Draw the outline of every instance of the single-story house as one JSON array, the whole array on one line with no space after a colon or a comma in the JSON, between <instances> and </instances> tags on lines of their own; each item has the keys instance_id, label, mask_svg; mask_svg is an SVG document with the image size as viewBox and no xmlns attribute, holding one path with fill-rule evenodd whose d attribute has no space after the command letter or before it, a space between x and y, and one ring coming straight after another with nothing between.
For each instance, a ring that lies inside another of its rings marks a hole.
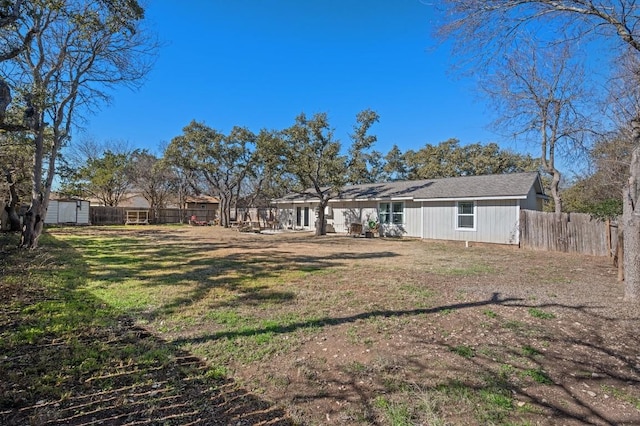
<instances>
[{"instance_id":1,"label":"single-story house","mask_svg":"<svg viewBox=\"0 0 640 426\"><path fill-rule=\"evenodd\" d=\"M406 236L419 238L507 244L519 244L519 218L521 209L542 210L543 202L546 198L540 176L537 172L457 177L450 178L378 183L346 186L338 195L330 200L325 211L327 229L340 233L349 233L353 228L352 224L360 224L365 231L370 223L376 225L380 236ZM293 193L272 202L278 207L278 219L280 227L314 230L319 203L310 190L304 193Z\"/></svg>"},{"instance_id":2,"label":"single-story house","mask_svg":"<svg viewBox=\"0 0 640 426\"><path fill-rule=\"evenodd\" d=\"M71 224L86 225L90 224L89 213L90 202L86 200L76 199L50 199L44 223L47 224Z\"/></svg>"}]
</instances>

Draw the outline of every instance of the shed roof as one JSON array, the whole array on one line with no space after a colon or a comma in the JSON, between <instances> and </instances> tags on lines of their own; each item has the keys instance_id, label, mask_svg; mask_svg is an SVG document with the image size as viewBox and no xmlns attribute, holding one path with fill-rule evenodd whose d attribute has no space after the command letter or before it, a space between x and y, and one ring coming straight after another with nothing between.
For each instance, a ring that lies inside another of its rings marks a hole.
<instances>
[{"instance_id":1,"label":"shed roof","mask_svg":"<svg viewBox=\"0 0 640 426\"><path fill-rule=\"evenodd\" d=\"M340 200L405 199L415 200L503 198L525 198L533 186L537 193L543 196L544 192L538 172L521 173L471 176L405 181L352 185L344 187L339 195L333 198L334 201ZM315 198L314 193L309 190L302 194L292 193L276 201L277 203L302 201Z\"/></svg>"},{"instance_id":2,"label":"shed roof","mask_svg":"<svg viewBox=\"0 0 640 426\"><path fill-rule=\"evenodd\" d=\"M216 197L205 195L200 195L198 196L187 196L185 200L188 203L209 204L219 204L219 199Z\"/></svg>"}]
</instances>

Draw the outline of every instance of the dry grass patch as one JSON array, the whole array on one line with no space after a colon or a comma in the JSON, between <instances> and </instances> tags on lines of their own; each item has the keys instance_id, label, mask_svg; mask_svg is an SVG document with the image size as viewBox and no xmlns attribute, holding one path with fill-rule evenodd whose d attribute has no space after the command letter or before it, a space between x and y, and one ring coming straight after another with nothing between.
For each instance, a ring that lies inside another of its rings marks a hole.
<instances>
[{"instance_id":1,"label":"dry grass patch","mask_svg":"<svg viewBox=\"0 0 640 426\"><path fill-rule=\"evenodd\" d=\"M206 362L215 377L224 376L286 409L300 424L523 424L631 424L639 422L639 330L636 307L622 304L622 289L607 259L534 252L490 245L465 248L464 244L398 239L362 239L336 235L321 237L297 233L273 235L243 234L215 227L146 227L80 228L53 230L53 237L76 250L86 271L81 290L169 344Z\"/></svg>"}]
</instances>

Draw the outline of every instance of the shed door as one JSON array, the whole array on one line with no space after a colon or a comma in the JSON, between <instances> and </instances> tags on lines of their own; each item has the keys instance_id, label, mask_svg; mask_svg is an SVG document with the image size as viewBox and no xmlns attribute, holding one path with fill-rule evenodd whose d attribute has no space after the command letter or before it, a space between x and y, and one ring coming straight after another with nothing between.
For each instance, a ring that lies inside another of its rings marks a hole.
<instances>
[{"instance_id":1,"label":"shed door","mask_svg":"<svg viewBox=\"0 0 640 426\"><path fill-rule=\"evenodd\" d=\"M76 202L58 202L58 223L76 223L77 219L77 209Z\"/></svg>"}]
</instances>

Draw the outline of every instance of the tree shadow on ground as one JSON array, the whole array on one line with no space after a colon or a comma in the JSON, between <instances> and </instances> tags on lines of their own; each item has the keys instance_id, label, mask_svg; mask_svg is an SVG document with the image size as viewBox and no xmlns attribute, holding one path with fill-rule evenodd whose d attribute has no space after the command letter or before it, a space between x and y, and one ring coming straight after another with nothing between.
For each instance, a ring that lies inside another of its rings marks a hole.
<instances>
[{"instance_id":1,"label":"tree shadow on ground","mask_svg":"<svg viewBox=\"0 0 640 426\"><path fill-rule=\"evenodd\" d=\"M447 421L474 418L481 424L501 424L523 415L521 424L606 425L640 424L640 409L638 353L639 342L636 333L618 334L622 338L617 341L607 335L621 326L619 319L596 314L600 306L565 303L534 303L532 298L501 297L499 292L482 291L476 300L450 304L441 302L435 307L397 310L371 309L350 315L332 315L284 325L261 325L182 338L173 344L186 346L263 334L285 334L309 328L327 331L356 323L359 327L384 319L396 319L409 343L403 350L393 349L393 359L372 374L373 379L358 371L346 370L336 371L335 366L320 367L309 376L318 377L320 385L302 387L289 400L313 408L328 400L332 403L349 399L364 409L363 417L371 424L381 424L376 399L411 390L419 398L447 395ZM293 268L299 272L313 272L339 264L342 253L320 257L278 253L284 257L291 256L293 265L268 263L276 253L267 251L264 258L256 259L255 253L225 256L226 264L217 264L197 256L187 260L187 273L168 273L172 280L194 279L204 272L206 277L186 299L174 299L177 308L188 304L215 288L227 286L228 290L244 292L237 302L250 305L263 300L289 302L294 295L269 291L268 287L256 286L253 292L243 286L247 279L256 281L276 276L279 267ZM427 328L436 329L462 311L473 314L464 325L486 336L469 340L465 334L449 336L426 335ZM487 397L507 399L509 407L456 417L458 409L479 410L476 406L485 406ZM551 310L561 315L552 320L529 318L528 311L533 308ZM230 280L223 278L224 272L239 270L241 279ZM412 345L422 352L436 354L426 357L410 350ZM457 397L471 400L470 408L459 403ZM496 318L484 315L483 310L495 311ZM410 328L413 319L423 328ZM371 253L362 253L358 259L368 259ZM309 366L302 363L297 371L304 371ZM470 349L470 356L462 355L463 349Z\"/></svg>"},{"instance_id":2,"label":"tree shadow on ground","mask_svg":"<svg viewBox=\"0 0 640 426\"><path fill-rule=\"evenodd\" d=\"M371 424L379 424L374 404L377 395L391 395L399 389L419 389L418 395L447 395L455 401L457 392L472 402L477 397L475 418L484 423L499 424L520 409L523 417L553 419L550 424L575 424L614 425L633 424L640 419L640 399L633 400L630 393L640 385L640 367L637 363L638 338L622 347L613 348L602 342L599 335L592 333L579 337L571 333L563 333L564 324L526 322L516 331L507 326L516 320L496 319L486 332L511 334L508 340L513 347L490 346L445 339L427 340L420 333L411 336L417 347L442 354L434 364L419 361L416 355L397 355L396 364L411 372L411 377L398 378L396 383L389 385L394 367L375 376L374 384L364 384L372 377L363 365L353 371L325 371L314 373L313 377L322 377L322 386L308 386L293 398L294 403L314 405L313 401L356 401L363 410L362 416ZM281 326L277 325L219 332L176 340L175 344L198 344L217 339L233 339L262 333L285 334L308 328L328 328L380 319L441 315L454 315L455 311L515 308L522 312L532 309L551 309L571 312L577 316L605 321L615 328L615 321L593 313L593 306L569 305L555 303L537 304L526 303L523 298L503 297L494 292L488 299L408 310L375 310L342 317L327 317ZM624 402L631 403L626 412L603 408L608 404ZM491 398L504 399L510 407L491 407ZM610 402L596 401L595 395L609 392ZM470 354L456 355L461 348L467 348ZM616 400L616 388L623 396ZM402 333L411 334L412 330L404 329ZM556 349L547 351L546 346ZM303 370L309 366L299 366Z\"/></svg>"},{"instance_id":3,"label":"tree shadow on ground","mask_svg":"<svg viewBox=\"0 0 640 426\"><path fill-rule=\"evenodd\" d=\"M43 250L28 253L4 249L13 243L5 234L0 242L0 266L4 278L0 284L0 351L3 355L0 359L0 425L85 425L90 424L135 425L294 425L284 410L249 392L225 376L224 368L208 365L198 358L136 326L131 318L118 314L81 288L88 273L86 265L78 255L68 256L70 249L57 242L47 253ZM56 250L63 247L64 259L57 257Z\"/></svg>"},{"instance_id":4,"label":"tree shadow on ground","mask_svg":"<svg viewBox=\"0 0 640 426\"><path fill-rule=\"evenodd\" d=\"M310 256L284 250L272 250L265 246L245 245L241 242L232 244L234 252L220 256L212 256L211 252L230 248L222 243L196 244L151 244L138 238L119 237L109 233L105 237L97 239L75 238L74 243L82 247L82 257L94 265L89 273L88 277L104 282L115 283L134 277L149 286L170 288L172 292L183 284L187 290L174 296L156 309L139 313L150 321L160 316L170 314L207 298L210 293L216 291L240 295L232 300L237 304L254 304L268 300L279 303L292 300L295 296L293 292L280 292L258 283L270 279L276 279L284 272L290 275L304 275L343 266L349 261L394 258L396 253L384 250L361 252L338 251L320 256ZM175 268L162 266L160 262L167 261L178 263ZM229 300L220 299L219 305L212 304L209 308L229 305Z\"/></svg>"}]
</instances>

